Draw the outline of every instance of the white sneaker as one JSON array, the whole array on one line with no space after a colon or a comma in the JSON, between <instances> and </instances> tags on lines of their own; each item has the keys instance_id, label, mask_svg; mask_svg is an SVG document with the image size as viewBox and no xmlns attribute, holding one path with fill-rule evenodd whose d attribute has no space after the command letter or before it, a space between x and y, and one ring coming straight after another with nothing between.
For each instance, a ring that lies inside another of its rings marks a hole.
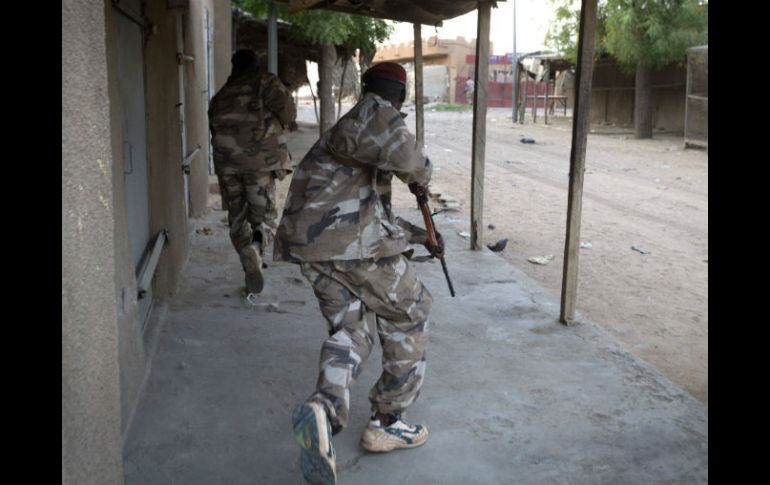
<instances>
[{"instance_id":1,"label":"white sneaker","mask_svg":"<svg viewBox=\"0 0 770 485\"><path fill-rule=\"evenodd\" d=\"M399 415L394 415L395 420L389 426L384 426L379 419L373 417L363 434L361 440L361 446L365 449L372 452L388 452L397 449L418 447L426 442L429 434L427 428L423 425L412 425L405 422Z\"/></svg>"}]
</instances>

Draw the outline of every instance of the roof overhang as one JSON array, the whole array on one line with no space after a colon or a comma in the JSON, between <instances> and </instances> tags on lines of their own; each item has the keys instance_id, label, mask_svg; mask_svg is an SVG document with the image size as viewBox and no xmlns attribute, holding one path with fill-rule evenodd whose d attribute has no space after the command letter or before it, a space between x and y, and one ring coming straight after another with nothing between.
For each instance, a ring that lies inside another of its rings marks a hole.
<instances>
[{"instance_id":1,"label":"roof overhang","mask_svg":"<svg viewBox=\"0 0 770 485\"><path fill-rule=\"evenodd\" d=\"M479 0L277 0L282 3L289 4L289 13L295 13L302 10L313 9L323 9L340 12L397 21L440 26L443 21L465 14L478 8ZM480 0L489 2L494 7L497 2L492 0Z\"/></svg>"}]
</instances>

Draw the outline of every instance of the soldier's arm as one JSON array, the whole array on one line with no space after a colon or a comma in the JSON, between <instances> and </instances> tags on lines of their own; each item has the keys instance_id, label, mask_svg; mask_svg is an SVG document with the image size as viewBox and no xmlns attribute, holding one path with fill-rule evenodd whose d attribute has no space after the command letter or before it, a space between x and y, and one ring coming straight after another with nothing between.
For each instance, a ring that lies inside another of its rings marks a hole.
<instances>
[{"instance_id":1,"label":"soldier's arm","mask_svg":"<svg viewBox=\"0 0 770 485\"><path fill-rule=\"evenodd\" d=\"M393 108L381 107L372 121L373 128L381 134L377 137L380 142L377 168L393 171L397 177L406 183L417 183L424 186L428 185L432 172L432 165L421 146L417 145L415 137L409 131L400 113Z\"/></svg>"},{"instance_id":2,"label":"soldier's arm","mask_svg":"<svg viewBox=\"0 0 770 485\"><path fill-rule=\"evenodd\" d=\"M277 76L270 76L263 88L263 98L265 106L275 115L284 127L288 126L291 122L295 121L297 112L295 104L289 91L283 84Z\"/></svg>"}]
</instances>

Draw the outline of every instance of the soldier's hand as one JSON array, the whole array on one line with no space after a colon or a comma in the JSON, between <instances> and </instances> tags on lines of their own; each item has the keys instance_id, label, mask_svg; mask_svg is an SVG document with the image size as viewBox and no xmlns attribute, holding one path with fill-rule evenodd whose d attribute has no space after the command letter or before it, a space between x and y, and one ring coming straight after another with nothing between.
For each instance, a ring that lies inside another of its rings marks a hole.
<instances>
[{"instance_id":1,"label":"soldier's hand","mask_svg":"<svg viewBox=\"0 0 770 485\"><path fill-rule=\"evenodd\" d=\"M419 184L415 182L408 184L409 189L414 195L418 197L423 196L428 196L429 194L428 188Z\"/></svg>"},{"instance_id":2,"label":"soldier's hand","mask_svg":"<svg viewBox=\"0 0 770 485\"><path fill-rule=\"evenodd\" d=\"M432 245L430 242L426 242L425 246L431 255L437 258L443 258L444 254L445 247L443 239L440 233L435 232L437 243L436 241L436 245Z\"/></svg>"}]
</instances>

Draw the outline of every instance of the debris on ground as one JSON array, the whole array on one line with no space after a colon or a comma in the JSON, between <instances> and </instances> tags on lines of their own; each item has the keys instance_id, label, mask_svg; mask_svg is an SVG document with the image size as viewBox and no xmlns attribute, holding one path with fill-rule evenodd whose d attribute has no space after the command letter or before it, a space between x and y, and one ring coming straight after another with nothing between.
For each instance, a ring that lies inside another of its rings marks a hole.
<instances>
[{"instance_id":1,"label":"debris on ground","mask_svg":"<svg viewBox=\"0 0 770 485\"><path fill-rule=\"evenodd\" d=\"M434 215L444 211L462 212L462 205L458 199L445 194L439 189L434 186L431 187L429 196L437 206L441 206L434 212Z\"/></svg>"},{"instance_id":2,"label":"debris on ground","mask_svg":"<svg viewBox=\"0 0 770 485\"><path fill-rule=\"evenodd\" d=\"M493 224L490 224L486 227L488 227L488 229L493 230L497 227Z\"/></svg>"},{"instance_id":3,"label":"debris on ground","mask_svg":"<svg viewBox=\"0 0 770 485\"><path fill-rule=\"evenodd\" d=\"M519 140L521 143L530 144L534 144L535 142L535 140L531 138L523 138Z\"/></svg>"},{"instance_id":4,"label":"debris on ground","mask_svg":"<svg viewBox=\"0 0 770 485\"><path fill-rule=\"evenodd\" d=\"M469 232L461 231L457 233L459 234L458 235L464 238L469 238L470 236Z\"/></svg>"},{"instance_id":5,"label":"debris on ground","mask_svg":"<svg viewBox=\"0 0 770 485\"><path fill-rule=\"evenodd\" d=\"M272 302L268 303L261 303L257 302L258 294L252 293L248 293L246 297L247 302L253 307L269 312L282 313L287 313L287 311L279 307L279 303Z\"/></svg>"},{"instance_id":6,"label":"debris on ground","mask_svg":"<svg viewBox=\"0 0 770 485\"><path fill-rule=\"evenodd\" d=\"M581 242L579 245L580 248L589 249L593 248L592 247L592 244L589 242Z\"/></svg>"},{"instance_id":7,"label":"debris on ground","mask_svg":"<svg viewBox=\"0 0 770 485\"><path fill-rule=\"evenodd\" d=\"M508 238L504 238L499 240L494 244L495 245L489 244L487 246L491 251L495 252L499 252L503 250L505 248L508 241Z\"/></svg>"},{"instance_id":8,"label":"debris on ground","mask_svg":"<svg viewBox=\"0 0 770 485\"><path fill-rule=\"evenodd\" d=\"M434 211L431 215L437 215L443 212L462 212L462 208L458 204L458 206L447 207L443 207Z\"/></svg>"},{"instance_id":9,"label":"debris on ground","mask_svg":"<svg viewBox=\"0 0 770 485\"><path fill-rule=\"evenodd\" d=\"M650 254L650 251L648 251L638 246L634 245L630 247L632 248L631 249L640 253L644 255L646 254Z\"/></svg>"},{"instance_id":10,"label":"debris on ground","mask_svg":"<svg viewBox=\"0 0 770 485\"><path fill-rule=\"evenodd\" d=\"M539 256L535 256L528 258L528 261L535 264L546 265L554 258L554 255L550 254L549 255Z\"/></svg>"},{"instance_id":11,"label":"debris on ground","mask_svg":"<svg viewBox=\"0 0 770 485\"><path fill-rule=\"evenodd\" d=\"M210 227L204 226L205 227L197 228L195 233L207 235L211 235L214 233L213 232Z\"/></svg>"}]
</instances>

